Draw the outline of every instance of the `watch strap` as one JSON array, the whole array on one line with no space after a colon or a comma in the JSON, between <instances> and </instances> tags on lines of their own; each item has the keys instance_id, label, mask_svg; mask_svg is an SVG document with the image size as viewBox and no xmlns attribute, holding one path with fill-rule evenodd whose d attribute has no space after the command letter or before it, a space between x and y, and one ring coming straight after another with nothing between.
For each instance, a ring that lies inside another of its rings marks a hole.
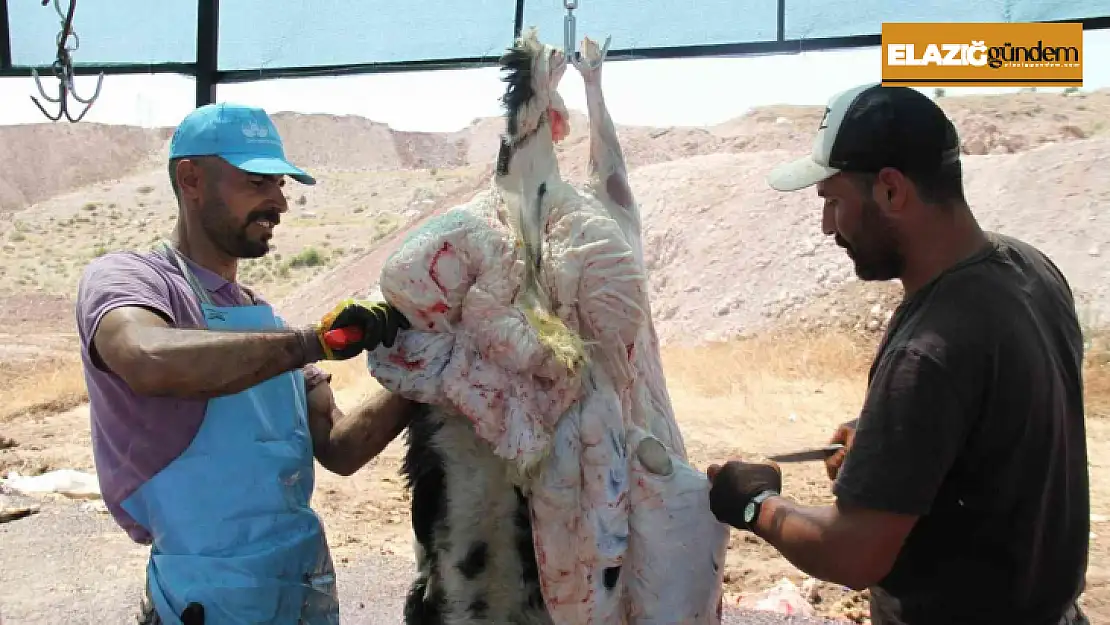
<instances>
[{"instance_id":1,"label":"watch strap","mask_svg":"<svg viewBox=\"0 0 1110 625\"><path fill-rule=\"evenodd\" d=\"M746 523L748 531L752 531L759 518L763 502L770 497L779 495L779 493L771 488L766 490L762 491L752 498L751 503L755 508L754 513L750 522Z\"/></svg>"}]
</instances>

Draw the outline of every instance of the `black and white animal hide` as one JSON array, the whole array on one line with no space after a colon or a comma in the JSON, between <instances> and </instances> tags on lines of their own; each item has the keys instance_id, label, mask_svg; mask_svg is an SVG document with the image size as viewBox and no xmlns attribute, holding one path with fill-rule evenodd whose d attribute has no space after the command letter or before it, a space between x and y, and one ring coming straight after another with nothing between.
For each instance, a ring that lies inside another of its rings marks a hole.
<instances>
[{"instance_id":1,"label":"black and white animal hide","mask_svg":"<svg viewBox=\"0 0 1110 625\"><path fill-rule=\"evenodd\" d=\"M412 494L411 519L415 537L418 574L408 593L404 613L406 625L464 625L486 623L521 625L551 625L540 589L527 499L508 479L505 462L494 455L489 446L475 437L468 419L435 406L419 406L407 432L408 447L402 470Z\"/></svg>"}]
</instances>

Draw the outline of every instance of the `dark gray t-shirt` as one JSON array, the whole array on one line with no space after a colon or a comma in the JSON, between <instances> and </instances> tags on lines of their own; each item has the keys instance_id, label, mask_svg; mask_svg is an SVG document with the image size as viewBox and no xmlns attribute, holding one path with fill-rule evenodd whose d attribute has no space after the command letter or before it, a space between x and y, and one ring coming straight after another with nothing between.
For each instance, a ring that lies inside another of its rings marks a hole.
<instances>
[{"instance_id":1,"label":"dark gray t-shirt","mask_svg":"<svg viewBox=\"0 0 1110 625\"><path fill-rule=\"evenodd\" d=\"M1081 375L1083 340L1070 288L1056 267L1036 249L1010 237L991 234L992 246L943 274L904 302L894 314L871 370L868 391L852 447L833 491L841 501L873 509L921 515L890 572L872 592L872 622L918 624L1005 623L1010 625L1056 623L1081 592L1087 563L1089 535L1089 490Z\"/></svg>"},{"instance_id":2,"label":"dark gray t-shirt","mask_svg":"<svg viewBox=\"0 0 1110 625\"><path fill-rule=\"evenodd\" d=\"M161 314L173 327L202 328L204 324L199 302L179 268L160 251L145 252L113 252L94 259L86 268L78 287L76 313L91 414L91 439L96 470L105 504L115 519L137 543L149 543L150 537L121 507L121 503L146 481L170 463L188 447L199 429L207 408L207 400L141 396L134 393L120 377L105 369L91 348L91 341L104 315L113 309L124 306L140 306ZM187 264L217 306L236 306L247 301L240 286L186 259ZM304 368L307 391L329 376L312 365ZM252 293L248 293L256 303L266 303Z\"/></svg>"}]
</instances>

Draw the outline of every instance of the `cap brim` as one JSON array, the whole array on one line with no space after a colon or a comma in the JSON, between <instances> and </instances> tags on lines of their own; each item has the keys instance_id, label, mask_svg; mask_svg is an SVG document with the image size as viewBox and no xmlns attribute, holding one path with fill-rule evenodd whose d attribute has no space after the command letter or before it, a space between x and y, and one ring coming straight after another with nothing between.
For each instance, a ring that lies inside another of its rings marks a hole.
<instances>
[{"instance_id":1,"label":"cap brim","mask_svg":"<svg viewBox=\"0 0 1110 625\"><path fill-rule=\"evenodd\" d=\"M796 191L816 184L838 173L838 169L826 167L817 163L810 157L806 157L781 165L771 172L767 179L770 186L774 189L780 191Z\"/></svg>"},{"instance_id":2,"label":"cap brim","mask_svg":"<svg viewBox=\"0 0 1110 625\"><path fill-rule=\"evenodd\" d=\"M224 155L223 158L229 163L237 168L250 173L266 175L287 175L299 182L306 185L316 185L315 178L303 170L282 159L273 157L263 157L232 155Z\"/></svg>"}]
</instances>

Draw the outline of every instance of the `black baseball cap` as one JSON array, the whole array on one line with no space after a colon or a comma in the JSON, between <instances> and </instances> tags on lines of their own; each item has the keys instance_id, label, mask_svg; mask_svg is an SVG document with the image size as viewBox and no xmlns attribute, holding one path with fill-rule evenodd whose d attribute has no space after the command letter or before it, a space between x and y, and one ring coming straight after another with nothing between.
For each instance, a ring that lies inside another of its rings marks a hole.
<instances>
[{"instance_id":1,"label":"black baseball cap","mask_svg":"<svg viewBox=\"0 0 1110 625\"><path fill-rule=\"evenodd\" d=\"M780 166L768 176L769 186L780 191L796 191L816 184L841 171L876 172L886 167L892 167L904 172L934 171L943 165L960 160L959 134L944 112L934 101L917 90L907 87L885 87L878 83L867 83L838 93L829 100L817 133L812 155Z\"/></svg>"}]
</instances>

